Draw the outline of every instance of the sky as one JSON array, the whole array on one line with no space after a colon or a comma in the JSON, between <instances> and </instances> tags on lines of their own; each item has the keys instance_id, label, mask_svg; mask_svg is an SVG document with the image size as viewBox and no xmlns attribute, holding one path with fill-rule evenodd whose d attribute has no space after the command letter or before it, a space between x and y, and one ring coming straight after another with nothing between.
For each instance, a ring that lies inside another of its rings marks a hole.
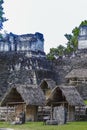
<instances>
[{"instance_id":1,"label":"sky","mask_svg":"<svg viewBox=\"0 0 87 130\"><path fill-rule=\"evenodd\" d=\"M80 25L81 21L87 20L87 0L4 0L4 4L3 4L5 15L5 17L9 20L4 23L4 28L2 29L9 33L10 32L20 35L21 34L25 34L39 32L43 34L44 35L45 43L44 41L45 46L44 46L46 54L47 53L48 53L50 49L50 48L54 47L54 48L61 44L65 46L67 42L66 38L65 38L64 34L70 34L72 33L72 29Z\"/></svg>"}]
</instances>

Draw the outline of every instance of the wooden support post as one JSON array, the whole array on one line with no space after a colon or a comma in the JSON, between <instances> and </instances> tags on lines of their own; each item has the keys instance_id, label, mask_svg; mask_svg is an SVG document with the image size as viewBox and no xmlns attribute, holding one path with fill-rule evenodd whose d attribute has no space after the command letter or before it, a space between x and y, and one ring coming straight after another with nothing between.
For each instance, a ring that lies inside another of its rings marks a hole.
<instances>
[{"instance_id":1,"label":"wooden support post","mask_svg":"<svg viewBox=\"0 0 87 130\"><path fill-rule=\"evenodd\" d=\"M25 115L25 122L26 120L26 115L27 109L26 111L27 105L25 103L25 111L24 109Z\"/></svg>"},{"instance_id":2,"label":"wooden support post","mask_svg":"<svg viewBox=\"0 0 87 130\"><path fill-rule=\"evenodd\" d=\"M53 118L53 105L51 103L51 121Z\"/></svg>"},{"instance_id":3,"label":"wooden support post","mask_svg":"<svg viewBox=\"0 0 87 130\"><path fill-rule=\"evenodd\" d=\"M70 115L69 108L69 103L68 106L68 122L69 120L69 113Z\"/></svg>"},{"instance_id":4,"label":"wooden support post","mask_svg":"<svg viewBox=\"0 0 87 130\"><path fill-rule=\"evenodd\" d=\"M7 107L7 114L6 121L8 121L8 104L6 105Z\"/></svg>"},{"instance_id":5,"label":"wooden support post","mask_svg":"<svg viewBox=\"0 0 87 130\"><path fill-rule=\"evenodd\" d=\"M80 105L79 107L79 121L80 119Z\"/></svg>"}]
</instances>

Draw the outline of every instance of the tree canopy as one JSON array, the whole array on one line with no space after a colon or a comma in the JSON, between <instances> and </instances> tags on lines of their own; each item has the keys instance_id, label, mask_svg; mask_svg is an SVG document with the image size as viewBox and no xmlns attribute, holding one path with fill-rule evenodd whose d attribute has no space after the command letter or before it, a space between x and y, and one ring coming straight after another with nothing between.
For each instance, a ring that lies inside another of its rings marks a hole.
<instances>
[{"instance_id":1,"label":"tree canopy","mask_svg":"<svg viewBox=\"0 0 87 130\"><path fill-rule=\"evenodd\" d=\"M4 23L7 19L3 16L4 14L2 4L5 2L2 0L0 0L0 30L4 29L3 28L3 21Z\"/></svg>"},{"instance_id":2,"label":"tree canopy","mask_svg":"<svg viewBox=\"0 0 87 130\"><path fill-rule=\"evenodd\" d=\"M51 60L53 60L60 56L63 56L64 55L65 47L61 45L60 45L56 48L51 48L49 53L47 54L47 58Z\"/></svg>"}]
</instances>

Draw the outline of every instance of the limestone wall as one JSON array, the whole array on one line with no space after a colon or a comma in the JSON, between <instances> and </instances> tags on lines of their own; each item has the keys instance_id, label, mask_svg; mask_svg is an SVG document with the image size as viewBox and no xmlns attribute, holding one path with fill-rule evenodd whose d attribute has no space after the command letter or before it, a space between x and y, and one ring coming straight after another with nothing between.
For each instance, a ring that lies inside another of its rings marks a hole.
<instances>
[{"instance_id":1,"label":"limestone wall","mask_svg":"<svg viewBox=\"0 0 87 130\"><path fill-rule=\"evenodd\" d=\"M7 52L2 52L4 53L0 53L0 100L3 97L6 92L8 88L12 86L12 84L29 84L36 85L40 86L39 85L42 81L44 79L49 78L53 79L55 76L53 71L52 64L47 60L46 59L46 58L31 57L27 57L26 54L26 53Z\"/></svg>"}]
</instances>

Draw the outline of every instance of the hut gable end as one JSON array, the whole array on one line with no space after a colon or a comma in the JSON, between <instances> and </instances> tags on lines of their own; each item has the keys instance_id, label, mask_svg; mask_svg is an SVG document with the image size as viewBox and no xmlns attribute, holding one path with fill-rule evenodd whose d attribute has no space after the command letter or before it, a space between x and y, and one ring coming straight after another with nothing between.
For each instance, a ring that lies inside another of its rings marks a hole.
<instances>
[{"instance_id":1,"label":"hut gable end","mask_svg":"<svg viewBox=\"0 0 87 130\"><path fill-rule=\"evenodd\" d=\"M53 89L47 102L47 104L50 104L52 102L57 102L55 101L60 102L58 103L63 102L67 102L69 105L74 106L80 106L84 105L84 104L83 100L78 92L74 86L68 86L60 85L62 86L57 86L57 87ZM55 99L56 97L56 100Z\"/></svg>"},{"instance_id":2,"label":"hut gable end","mask_svg":"<svg viewBox=\"0 0 87 130\"><path fill-rule=\"evenodd\" d=\"M51 79L43 79L40 85L41 88L44 88L46 84L47 88L51 89L55 88L56 84L55 81L54 81Z\"/></svg>"},{"instance_id":3,"label":"hut gable end","mask_svg":"<svg viewBox=\"0 0 87 130\"><path fill-rule=\"evenodd\" d=\"M18 98L20 99L15 101L19 102L22 101L26 103L26 105L32 105L39 106L40 105L41 106L45 104L45 98L44 94L41 90L41 88L40 88L36 86L36 87L32 85L23 85L17 84L16 83L15 88L13 87L9 89L11 90L7 91L7 92L3 99L2 100L1 105L3 106L7 105L5 104L9 101L9 97L11 101L14 101L12 97L11 99L11 95L13 95L11 93L14 89L16 91L15 96L16 98L16 93L18 96L19 94L21 98Z\"/></svg>"}]
</instances>

